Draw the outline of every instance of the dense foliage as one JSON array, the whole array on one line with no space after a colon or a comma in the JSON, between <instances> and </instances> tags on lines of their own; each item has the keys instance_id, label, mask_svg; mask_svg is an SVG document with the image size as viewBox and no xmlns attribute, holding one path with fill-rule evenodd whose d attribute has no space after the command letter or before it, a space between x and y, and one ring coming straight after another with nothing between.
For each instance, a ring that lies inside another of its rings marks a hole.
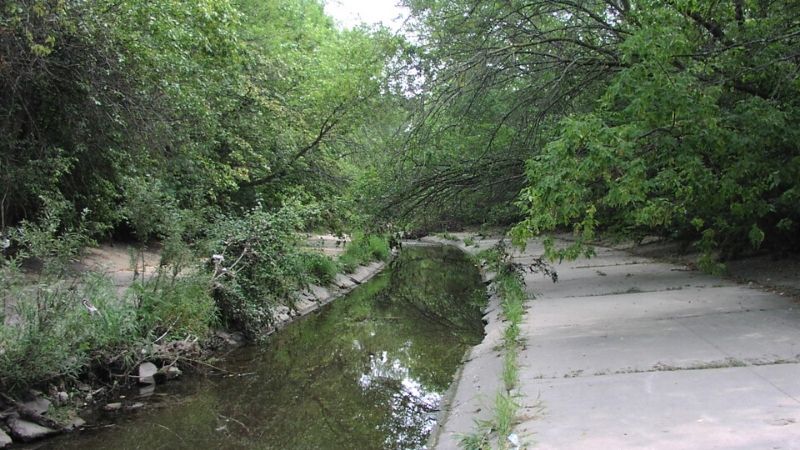
<instances>
[{"instance_id":1,"label":"dense foliage","mask_svg":"<svg viewBox=\"0 0 800 450\"><path fill-rule=\"evenodd\" d=\"M24 219L34 220L60 202L68 223L86 222L95 231L134 232L141 241L167 235L178 211L210 221L213 211L252 207L259 198L272 207L279 206L287 195L319 200L335 198L343 177L337 156L346 148L339 140L365 119L363 112L375 101L384 75L384 53L391 51L392 39L380 31L338 31L317 2L193 1L134 1L16 0L4 3L0 23L0 162L0 198L4 230ZM147 224L135 223L146 216Z\"/></svg>"},{"instance_id":2,"label":"dense foliage","mask_svg":"<svg viewBox=\"0 0 800 450\"><path fill-rule=\"evenodd\" d=\"M419 33L427 46L419 59L427 68L427 90L419 96L418 110L405 155L407 178L415 182L402 191L410 205L450 203L452 192L480 193L466 209L474 216L487 218L484 200L517 196L524 216L515 231L520 238L563 227L576 230L580 243L561 256L575 255L599 230L634 238L652 234L697 241L708 254L721 249L724 256L764 245L799 247L800 153L797 134L799 90L800 5L791 1L768 2L740 0L705 2L686 0L656 1L513 1L505 2L408 0ZM527 179L521 191L520 175Z\"/></svg>"},{"instance_id":3,"label":"dense foliage","mask_svg":"<svg viewBox=\"0 0 800 450\"><path fill-rule=\"evenodd\" d=\"M271 326L274 309L291 304L291 293L307 284L332 282L337 272L389 254L385 234L487 224L513 225L517 240L554 230L572 230L578 238L572 248L549 250L550 256L575 257L601 232L631 240L655 234L699 245L707 269L718 268L716 259L759 247L800 249L800 5L791 0L587 0L405 0L411 14L404 39L382 28L337 29L319 0L6 0L0 4L0 236L5 314L15 302L24 323L0 333L0 371L10 371L31 353L29 378L16 370L19 384L74 372L115 352L129 356L131 348L118 349L116 343L203 334L219 321L256 336ZM112 289L98 281L74 279L67 269L88 243L107 238L132 240L141 247L158 244L163 258L157 279L133 287L128 302L114 306L104 300ZM360 230L339 262L302 249L301 232L316 230L337 232ZM84 298L107 309L103 322L85 316ZM74 359L49 358L69 348L82 349Z\"/></svg>"},{"instance_id":4,"label":"dense foliage","mask_svg":"<svg viewBox=\"0 0 800 450\"><path fill-rule=\"evenodd\" d=\"M0 281L4 287L0 335L0 391L76 374L98 363L123 372L150 353L139 351L165 339L203 338L217 323L239 328L256 338L271 326L274 309L292 303L291 294L309 283L331 283L341 264L302 248L299 232L317 229L341 230L363 222L352 211L346 186L356 167L344 158L387 83L386 56L394 53L397 39L381 28L337 29L318 0L154 0L11 0L0 3L0 241L3 245ZM88 279L71 271L71 264L93 240L112 238L160 249L161 263L153 280L137 279L122 299L108 282ZM380 255L370 252L349 257L348 268ZM214 265L213 254L225 258Z\"/></svg>"}]
</instances>

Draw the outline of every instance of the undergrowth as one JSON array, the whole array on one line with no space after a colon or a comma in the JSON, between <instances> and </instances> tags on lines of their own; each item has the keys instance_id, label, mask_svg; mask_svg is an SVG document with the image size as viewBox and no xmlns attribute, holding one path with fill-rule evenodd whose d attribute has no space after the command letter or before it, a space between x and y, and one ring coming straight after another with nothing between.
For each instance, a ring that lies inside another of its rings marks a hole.
<instances>
[{"instance_id":1,"label":"undergrowth","mask_svg":"<svg viewBox=\"0 0 800 450\"><path fill-rule=\"evenodd\" d=\"M438 236L446 240L453 241L459 241L460 239L454 235L446 231L442 231L444 232L437 233L436 236Z\"/></svg>"},{"instance_id":2,"label":"undergrowth","mask_svg":"<svg viewBox=\"0 0 800 450\"><path fill-rule=\"evenodd\" d=\"M387 237L382 235L366 235L362 233L354 233L351 242L348 243L343 254L339 256L338 262L344 272L350 273L354 271L356 267L370 261L377 260L386 261L390 254L389 242Z\"/></svg>"},{"instance_id":3,"label":"undergrowth","mask_svg":"<svg viewBox=\"0 0 800 450\"><path fill-rule=\"evenodd\" d=\"M389 258L388 241L382 236L357 234L339 262L319 253L302 250L298 233L312 212L292 203L276 211L267 211L258 206L238 217L222 217L210 227L204 240L190 244L182 238L185 228L175 223L176 233L161 235L163 245L161 262L154 272L149 268L145 279L141 247L131 251L131 265L134 281L123 293L108 277L93 272L79 273L71 268L89 241L84 230L65 229L57 214L44 217L37 223L24 223L9 234L11 243L0 254L0 362L0 392L14 395L32 387L46 387L80 379L112 384L127 380L127 376L142 360L166 358L172 363L183 355L170 353L168 342L182 341L190 343L190 352L200 351L198 345L211 335L212 330L222 325L241 331L253 339L261 339L271 327L275 308L290 306L294 294L310 284L329 285L341 269L351 270L367 261Z\"/></svg>"}]
</instances>

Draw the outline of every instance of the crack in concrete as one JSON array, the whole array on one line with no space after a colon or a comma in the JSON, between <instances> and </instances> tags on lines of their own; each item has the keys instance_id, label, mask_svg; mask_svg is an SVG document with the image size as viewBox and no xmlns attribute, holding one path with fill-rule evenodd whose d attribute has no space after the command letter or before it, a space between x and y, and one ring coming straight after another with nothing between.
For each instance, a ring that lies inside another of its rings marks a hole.
<instances>
[{"instance_id":1,"label":"crack in concrete","mask_svg":"<svg viewBox=\"0 0 800 450\"><path fill-rule=\"evenodd\" d=\"M539 380L556 380L576 378L586 378L616 375L639 374L666 372L673 372L741 368L764 367L796 364L800 364L800 358L796 358L791 360L777 359L769 361L747 360L743 360L735 358L730 358L723 360L712 361L683 366L664 364L659 363L650 368L638 369L634 368L617 370L599 371L592 373L587 373L586 370L580 369L569 372L559 376L551 376L540 374L532 377L532 379ZM787 393L756 373L761 378L796 402L797 398Z\"/></svg>"}]
</instances>

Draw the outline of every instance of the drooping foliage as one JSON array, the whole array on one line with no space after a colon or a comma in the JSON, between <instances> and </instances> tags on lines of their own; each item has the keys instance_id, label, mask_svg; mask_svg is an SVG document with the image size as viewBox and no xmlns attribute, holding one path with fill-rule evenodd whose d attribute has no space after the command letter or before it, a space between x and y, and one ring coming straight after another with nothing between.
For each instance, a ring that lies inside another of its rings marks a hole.
<instances>
[{"instance_id":1,"label":"drooping foliage","mask_svg":"<svg viewBox=\"0 0 800 450\"><path fill-rule=\"evenodd\" d=\"M797 49L797 4L792 2L757 5L733 2L708 5L675 3L664 5L641 5L624 22L628 35L617 51L621 65L605 88L592 111L562 120L541 155L528 162L529 187L520 196L529 216L521 228L536 232L560 224L576 224L588 239L599 226L634 236L655 233L683 237L700 237L703 250L722 249L729 254L750 247L758 248L767 237L772 244L797 246L800 182L800 153L797 130L791 124L800 119Z\"/></svg>"},{"instance_id":2,"label":"drooping foliage","mask_svg":"<svg viewBox=\"0 0 800 450\"><path fill-rule=\"evenodd\" d=\"M800 117L800 68L797 50L800 45L800 5L791 1L772 2L739 0L704 2L688 0L653 1L603 0L582 2L545 0L488 2L479 0L449 1L409 0L418 27L427 45L428 89L422 96L407 158L414 161L409 175L434 174L433 190L440 193L488 184L517 196L523 217L515 232L521 238L560 228L575 229L579 242L560 256L574 255L600 230L627 237L662 235L698 242L708 254L722 249L724 256L766 244L797 248L800 214L800 151L796 126ZM462 166L464 161L482 161L501 170L499 174L477 164ZM405 190L412 203L418 198L416 185ZM525 187L513 181L524 171ZM444 176L451 169L460 175L454 178Z\"/></svg>"}]
</instances>

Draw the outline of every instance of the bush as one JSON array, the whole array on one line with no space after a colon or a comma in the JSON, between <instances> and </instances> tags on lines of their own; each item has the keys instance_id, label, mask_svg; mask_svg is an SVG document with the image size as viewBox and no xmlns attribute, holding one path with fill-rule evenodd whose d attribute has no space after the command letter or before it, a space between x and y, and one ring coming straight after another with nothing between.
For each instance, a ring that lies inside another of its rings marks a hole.
<instances>
[{"instance_id":1,"label":"bush","mask_svg":"<svg viewBox=\"0 0 800 450\"><path fill-rule=\"evenodd\" d=\"M223 321L228 326L242 331L252 338L258 338L273 324L272 309L287 301L292 293L302 284L305 276L300 271L297 229L301 229L312 211L308 208L297 204L289 204L274 212L266 211L260 206L249 211L242 217L228 218L220 222L212 232L212 238L209 246L210 268L212 272L213 294Z\"/></svg>"},{"instance_id":2,"label":"bush","mask_svg":"<svg viewBox=\"0 0 800 450\"><path fill-rule=\"evenodd\" d=\"M136 296L139 307L137 311L138 317L142 330L150 334L170 338L181 339L191 336L204 337L208 335L209 331L217 323L217 312L214 300L209 289L208 279L201 276L196 275L191 277L177 278L170 282L165 282L158 279L143 283L138 283L131 287L130 293Z\"/></svg>"},{"instance_id":3,"label":"bush","mask_svg":"<svg viewBox=\"0 0 800 450\"><path fill-rule=\"evenodd\" d=\"M344 253L339 258L339 262L343 270L349 273L355 270L356 267L364 263L375 260L384 260L388 259L390 252L389 243L387 237L382 235L373 235L367 236L361 233L354 233L352 240L347 246Z\"/></svg>"},{"instance_id":4,"label":"bush","mask_svg":"<svg viewBox=\"0 0 800 450\"><path fill-rule=\"evenodd\" d=\"M337 263L329 257L320 253L310 252L305 253L301 253L298 258L299 265L298 272L306 275L306 284L330 285L334 280L336 275L339 271L339 267Z\"/></svg>"},{"instance_id":5,"label":"bush","mask_svg":"<svg viewBox=\"0 0 800 450\"><path fill-rule=\"evenodd\" d=\"M458 241L459 239L454 235L446 231L444 231L436 234L438 236L446 240L453 241Z\"/></svg>"}]
</instances>

